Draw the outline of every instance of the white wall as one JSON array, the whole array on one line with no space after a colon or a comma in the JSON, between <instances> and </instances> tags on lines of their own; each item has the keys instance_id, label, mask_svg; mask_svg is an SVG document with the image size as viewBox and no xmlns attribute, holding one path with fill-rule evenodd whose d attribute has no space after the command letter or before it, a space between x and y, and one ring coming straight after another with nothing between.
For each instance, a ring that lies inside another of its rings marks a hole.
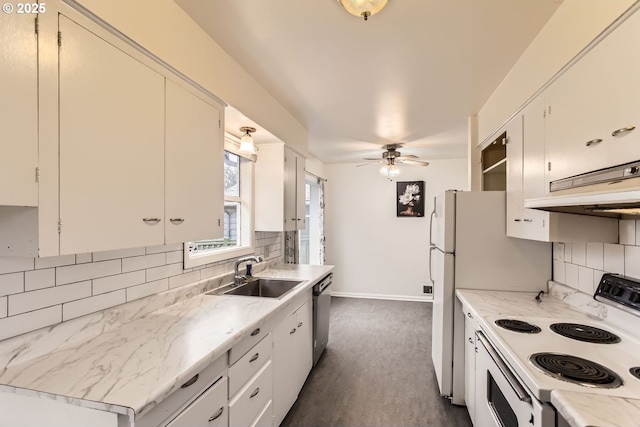
<instances>
[{"instance_id":1,"label":"white wall","mask_svg":"<svg viewBox=\"0 0 640 427\"><path fill-rule=\"evenodd\" d=\"M308 131L245 70L237 63L178 6L172 0L75 0L80 4L169 64L259 124L285 143L304 155L308 154Z\"/></svg>"},{"instance_id":2,"label":"white wall","mask_svg":"<svg viewBox=\"0 0 640 427\"><path fill-rule=\"evenodd\" d=\"M332 164L324 166L327 173L326 194L326 229L327 263L335 265L333 293L355 296L406 299L425 299L421 285L429 283L428 256L429 215L432 210L434 196L448 189L468 189L467 159L455 159L451 160L433 160L428 167L404 166L398 181L425 180L425 218L396 218L396 182L391 182L378 173L378 165L357 167L353 164Z\"/></svg>"}]
</instances>

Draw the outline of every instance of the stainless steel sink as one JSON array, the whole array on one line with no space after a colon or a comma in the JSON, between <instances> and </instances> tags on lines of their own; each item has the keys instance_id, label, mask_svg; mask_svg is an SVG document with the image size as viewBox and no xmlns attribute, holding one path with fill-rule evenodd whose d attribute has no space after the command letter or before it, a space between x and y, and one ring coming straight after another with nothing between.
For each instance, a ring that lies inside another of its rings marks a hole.
<instances>
[{"instance_id":1,"label":"stainless steel sink","mask_svg":"<svg viewBox=\"0 0 640 427\"><path fill-rule=\"evenodd\" d=\"M257 278L242 285L217 294L220 295L232 295L247 296L271 298L280 298L303 281L275 279L261 278Z\"/></svg>"}]
</instances>

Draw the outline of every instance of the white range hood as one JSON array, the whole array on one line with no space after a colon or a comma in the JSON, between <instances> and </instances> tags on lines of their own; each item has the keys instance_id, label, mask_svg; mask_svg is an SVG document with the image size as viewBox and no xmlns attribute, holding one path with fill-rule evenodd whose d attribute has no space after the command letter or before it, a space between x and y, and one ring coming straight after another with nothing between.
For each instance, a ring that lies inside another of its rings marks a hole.
<instances>
[{"instance_id":1,"label":"white range hood","mask_svg":"<svg viewBox=\"0 0 640 427\"><path fill-rule=\"evenodd\" d=\"M626 164L587 173L555 181L550 183L550 193L549 197L525 200L523 207L548 211L621 218L638 218L640 214L640 161Z\"/></svg>"}]
</instances>

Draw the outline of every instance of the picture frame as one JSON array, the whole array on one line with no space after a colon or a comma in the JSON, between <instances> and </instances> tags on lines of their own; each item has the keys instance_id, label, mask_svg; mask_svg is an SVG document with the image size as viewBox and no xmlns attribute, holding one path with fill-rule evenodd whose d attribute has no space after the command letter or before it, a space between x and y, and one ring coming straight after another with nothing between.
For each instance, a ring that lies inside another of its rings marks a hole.
<instances>
[{"instance_id":1,"label":"picture frame","mask_svg":"<svg viewBox=\"0 0 640 427\"><path fill-rule=\"evenodd\" d=\"M424 217L424 200L425 196L424 192L425 185L424 181L403 181L397 183L396 205L397 207L397 217Z\"/></svg>"}]
</instances>

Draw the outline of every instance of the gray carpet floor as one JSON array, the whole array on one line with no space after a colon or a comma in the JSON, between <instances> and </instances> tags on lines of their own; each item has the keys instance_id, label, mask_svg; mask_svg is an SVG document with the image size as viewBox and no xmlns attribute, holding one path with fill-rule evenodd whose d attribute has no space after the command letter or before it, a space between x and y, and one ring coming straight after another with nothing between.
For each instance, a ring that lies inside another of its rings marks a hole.
<instances>
[{"instance_id":1,"label":"gray carpet floor","mask_svg":"<svg viewBox=\"0 0 640 427\"><path fill-rule=\"evenodd\" d=\"M332 298L329 343L325 353L310 374L298 399L282 423L282 427L394 427L431 426L472 427L466 408L453 405L439 395L431 358L431 304L426 303L338 298Z\"/></svg>"}]
</instances>

